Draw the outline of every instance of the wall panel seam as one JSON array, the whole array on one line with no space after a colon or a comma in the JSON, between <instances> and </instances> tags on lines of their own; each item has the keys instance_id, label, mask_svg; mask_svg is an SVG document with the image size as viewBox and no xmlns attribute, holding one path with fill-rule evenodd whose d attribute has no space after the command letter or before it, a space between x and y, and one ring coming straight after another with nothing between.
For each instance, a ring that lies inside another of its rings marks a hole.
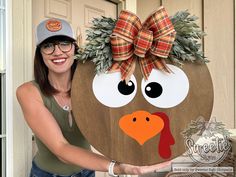
<instances>
[{"instance_id":1,"label":"wall panel seam","mask_svg":"<svg viewBox=\"0 0 236 177\"><path fill-rule=\"evenodd\" d=\"M202 31L205 31L205 17L204 14L205 16L204 9L205 11L204 6L204 0L202 0ZM205 40L203 36L202 41L202 50L204 53L204 57L205 55Z\"/></svg>"},{"instance_id":2,"label":"wall panel seam","mask_svg":"<svg viewBox=\"0 0 236 177\"><path fill-rule=\"evenodd\" d=\"M235 63L236 57L236 31L235 33L236 27L236 11L235 13L236 8L236 4L235 0L233 0L234 5L233 6L234 22L234 128L236 128L236 110L235 105L236 107L236 69L235 71L236 67L236 61Z\"/></svg>"}]
</instances>

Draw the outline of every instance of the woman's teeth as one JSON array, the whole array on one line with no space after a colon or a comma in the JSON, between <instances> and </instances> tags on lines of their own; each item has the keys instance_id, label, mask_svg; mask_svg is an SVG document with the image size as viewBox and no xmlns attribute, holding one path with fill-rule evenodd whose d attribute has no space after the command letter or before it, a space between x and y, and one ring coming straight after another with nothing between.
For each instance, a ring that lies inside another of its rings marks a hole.
<instances>
[{"instance_id":1,"label":"woman's teeth","mask_svg":"<svg viewBox=\"0 0 236 177\"><path fill-rule=\"evenodd\" d=\"M54 63L60 63L65 62L66 59L55 59L51 61Z\"/></svg>"}]
</instances>

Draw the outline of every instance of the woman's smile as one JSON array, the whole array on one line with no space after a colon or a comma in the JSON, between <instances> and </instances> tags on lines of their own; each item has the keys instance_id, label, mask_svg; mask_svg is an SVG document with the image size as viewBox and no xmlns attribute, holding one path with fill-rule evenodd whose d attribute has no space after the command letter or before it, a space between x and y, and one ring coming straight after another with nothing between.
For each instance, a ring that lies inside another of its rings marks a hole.
<instances>
[{"instance_id":1,"label":"woman's smile","mask_svg":"<svg viewBox=\"0 0 236 177\"><path fill-rule=\"evenodd\" d=\"M59 65L61 65L65 63L67 59L65 58L56 58L51 60L54 64Z\"/></svg>"}]
</instances>

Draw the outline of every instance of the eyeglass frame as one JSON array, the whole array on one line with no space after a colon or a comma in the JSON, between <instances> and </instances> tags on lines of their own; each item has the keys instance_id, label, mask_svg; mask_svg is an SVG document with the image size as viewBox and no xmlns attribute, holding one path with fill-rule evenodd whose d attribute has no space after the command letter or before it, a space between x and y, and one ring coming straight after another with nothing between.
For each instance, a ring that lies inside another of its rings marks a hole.
<instances>
[{"instance_id":1,"label":"eyeglass frame","mask_svg":"<svg viewBox=\"0 0 236 177\"><path fill-rule=\"evenodd\" d=\"M75 41L63 40L65 41L61 41L49 42L43 43L39 45L40 51L46 55L52 55L55 51L55 46L57 45L61 52L66 53L71 51L72 47L72 45L76 43ZM42 47L47 44L53 44L54 49L53 49L51 53L44 53L46 52L42 50ZM69 42L70 44L71 45L69 50L67 51L63 51L60 46L61 45L59 44L63 42Z\"/></svg>"}]
</instances>

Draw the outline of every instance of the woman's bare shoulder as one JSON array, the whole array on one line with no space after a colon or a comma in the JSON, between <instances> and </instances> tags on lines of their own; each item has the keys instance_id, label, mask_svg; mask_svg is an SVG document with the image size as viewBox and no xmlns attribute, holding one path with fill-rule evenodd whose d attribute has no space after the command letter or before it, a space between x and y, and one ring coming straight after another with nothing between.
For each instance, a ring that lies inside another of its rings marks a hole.
<instances>
[{"instance_id":1,"label":"woman's bare shoulder","mask_svg":"<svg viewBox=\"0 0 236 177\"><path fill-rule=\"evenodd\" d=\"M28 82L24 83L17 88L16 93L18 100L22 98L24 99L31 98L31 99L33 98L37 99L42 100L41 97L40 93L38 89L33 83L34 82L29 81L31 82Z\"/></svg>"}]
</instances>

